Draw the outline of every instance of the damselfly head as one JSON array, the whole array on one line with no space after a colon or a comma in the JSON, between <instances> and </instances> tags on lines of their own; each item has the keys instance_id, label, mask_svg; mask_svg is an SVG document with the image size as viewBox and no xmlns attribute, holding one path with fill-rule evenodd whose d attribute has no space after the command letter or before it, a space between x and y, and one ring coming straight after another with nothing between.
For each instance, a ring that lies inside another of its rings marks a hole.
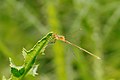
<instances>
[{"instance_id":1,"label":"damselfly head","mask_svg":"<svg viewBox=\"0 0 120 80\"><path fill-rule=\"evenodd\" d=\"M53 37L58 40L65 41L65 37L60 35L54 34L53 33Z\"/></svg>"}]
</instances>

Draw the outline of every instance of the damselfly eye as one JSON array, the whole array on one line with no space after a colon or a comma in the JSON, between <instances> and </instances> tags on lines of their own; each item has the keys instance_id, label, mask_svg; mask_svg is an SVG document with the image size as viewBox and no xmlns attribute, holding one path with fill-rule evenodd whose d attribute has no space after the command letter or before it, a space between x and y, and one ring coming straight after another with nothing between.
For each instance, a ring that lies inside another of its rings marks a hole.
<instances>
[{"instance_id":1,"label":"damselfly eye","mask_svg":"<svg viewBox=\"0 0 120 80\"><path fill-rule=\"evenodd\" d=\"M65 37L63 36L59 36L59 40L65 41Z\"/></svg>"}]
</instances>

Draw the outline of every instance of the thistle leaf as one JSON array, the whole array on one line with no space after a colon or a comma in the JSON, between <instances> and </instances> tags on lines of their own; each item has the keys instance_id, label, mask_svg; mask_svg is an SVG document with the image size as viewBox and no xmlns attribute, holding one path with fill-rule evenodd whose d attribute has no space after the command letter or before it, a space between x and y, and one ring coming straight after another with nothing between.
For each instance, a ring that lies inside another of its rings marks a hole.
<instances>
[{"instance_id":1,"label":"thistle leaf","mask_svg":"<svg viewBox=\"0 0 120 80\"><path fill-rule=\"evenodd\" d=\"M20 77L24 72L25 70L23 66L17 66L14 64L13 63L11 58L9 58L11 70L12 75L16 77Z\"/></svg>"},{"instance_id":2,"label":"thistle leaf","mask_svg":"<svg viewBox=\"0 0 120 80\"><path fill-rule=\"evenodd\" d=\"M12 72L13 76L17 77L20 77L21 75L18 69L17 69L13 67L11 67L11 74Z\"/></svg>"},{"instance_id":3,"label":"thistle leaf","mask_svg":"<svg viewBox=\"0 0 120 80\"><path fill-rule=\"evenodd\" d=\"M31 69L29 73L30 74L32 74L34 76L38 75L37 71L39 64L38 65L34 65Z\"/></svg>"},{"instance_id":4,"label":"thistle leaf","mask_svg":"<svg viewBox=\"0 0 120 80\"><path fill-rule=\"evenodd\" d=\"M27 53L27 51L24 47L22 51L22 53L25 60Z\"/></svg>"},{"instance_id":5,"label":"thistle leaf","mask_svg":"<svg viewBox=\"0 0 120 80\"><path fill-rule=\"evenodd\" d=\"M10 80L23 80L24 76L26 76L26 75L31 69L31 72L33 76L37 75L37 73L36 72L39 65L34 65L35 63L36 58L39 53L42 53L43 55L43 51L44 52L46 47L51 39L52 39L52 34L54 33L51 32L49 33L35 44L33 48L28 51L27 51L24 47L22 51L25 61L24 59L24 64L21 66L17 66L14 64L13 63L11 58L9 58L10 62L11 72L12 76L11 74ZM5 79L4 77L3 79Z\"/></svg>"}]
</instances>

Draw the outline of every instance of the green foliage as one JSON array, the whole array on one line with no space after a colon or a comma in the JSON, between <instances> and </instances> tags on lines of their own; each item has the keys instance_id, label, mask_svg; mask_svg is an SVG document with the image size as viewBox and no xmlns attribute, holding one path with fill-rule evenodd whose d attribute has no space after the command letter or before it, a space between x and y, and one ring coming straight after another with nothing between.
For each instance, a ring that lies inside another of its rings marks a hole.
<instances>
[{"instance_id":1,"label":"green foliage","mask_svg":"<svg viewBox=\"0 0 120 80\"><path fill-rule=\"evenodd\" d=\"M25 70L25 68L21 68L19 71L17 68L11 67L11 74L12 72L13 76L18 77L22 76Z\"/></svg>"},{"instance_id":2,"label":"green foliage","mask_svg":"<svg viewBox=\"0 0 120 80\"><path fill-rule=\"evenodd\" d=\"M11 73L12 76L11 76L10 80L22 80L24 77L30 70L31 68L32 70L33 66L35 63L36 58L39 53L43 53L50 40L52 39L52 34L54 33L51 32L49 33L44 37L36 43L32 49L28 51L24 48L23 49L22 53L23 53L25 60L24 59L24 64L23 65L18 67L13 64L11 60L10 58ZM33 69L33 73L34 71L33 75L36 75L36 72L34 72L35 71L37 70L37 66ZM15 76L16 78L17 79L14 78ZM4 78L2 79L4 80Z\"/></svg>"}]
</instances>

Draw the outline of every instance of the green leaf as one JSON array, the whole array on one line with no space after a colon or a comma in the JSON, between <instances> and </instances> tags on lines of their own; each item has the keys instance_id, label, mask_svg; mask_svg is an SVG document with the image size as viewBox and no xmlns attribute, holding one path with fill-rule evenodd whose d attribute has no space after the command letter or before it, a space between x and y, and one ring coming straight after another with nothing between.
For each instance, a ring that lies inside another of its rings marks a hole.
<instances>
[{"instance_id":1,"label":"green leaf","mask_svg":"<svg viewBox=\"0 0 120 80\"><path fill-rule=\"evenodd\" d=\"M13 63L11 58L9 58L11 70L12 75L16 77L19 77L24 73L25 69L23 66L17 66L14 64Z\"/></svg>"},{"instance_id":2,"label":"green leaf","mask_svg":"<svg viewBox=\"0 0 120 80\"><path fill-rule=\"evenodd\" d=\"M29 74L32 74L34 76L38 75L37 71L39 64L38 65L34 65L30 71Z\"/></svg>"},{"instance_id":3,"label":"green leaf","mask_svg":"<svg viewBox=\"0 0 120 80\"><path fill-rule=\"evenodd\" d=\"M39 53L44 53L46 47L51 39L53 39L52 34L54 33L51 32L49 33L36 43L33 48L28 51L27 51L24 47L22 51L25 61L24 59L24 64L22 66L18 66L14 65L11 58L9 58L10 62L11 72L12 76L11 74L10 80L23 80L24 76L26 76L27 73L31 70L33 76L37 75L36 70L37 72L38 65L34 65L35 63L36 58Z\"/></svg>"},{"instance_id":4,"label":"green leaf","mask_svg":"<svg viewBox=\"0 0 120 80\"><path fill-rule=\"evenodd\" d=\"M33 66L35 62L36 57L39 53L43 53L44 52L46 47L51 39L52 39L52 34L54 33L51 32L49 33L44 37L36 43L32 49L28 51L23 48L23 51L22 51L25 56L24 67L25 65L25 72L23 76L27 74L28 72Z\"/></svg>"},{"instance_id":5,"label":"green leaf","mask_svg":"<svg viewBox=\"0 0 120 80\"><path fill-rule=\"evenodd\" d=\"M28 51L24 48L23 47L22 54L23 52L23 57L26 58L27 52Z\"/></svg>"},{"instance_id":6,"label":"green leaf","mask_svg":"<svg viewBox=\"0 0 120 80\"><path fill-rule=\"evenodd\" d=\"M20 69L19 72L21 75L24 73L25 69L24 67Z\"/></svg>"},{"instance_id":7,"label":"green leaf","mask_svg":"<svg viewBox=\"0 0 120 80\"><path fill-rule=\"evenodd\" d=\"M37 70L39 65L35 65L33 68L32 73L33 71L33 76L38 75Z\"/></svg>"},{"instance_id":8,"label":"green leaf","mask_svg":"<svg viewBox=\"0 0 120 80\"><path fill-rule=\"evenodd\" d=\"M11 68L11 74L12 72L13 76L18 77L22 76L23 72L24 74L25 69L23 68L20 69L20 70L16 68L12 67Z\"/></svg>"},{"instance_id":9,"label":"green leaf","mask_svg":"<svg viewBox=\"0 0 120 80\"><path fill-rule=\"evenodd\" d=\"M12 72L13 76L18 77L22 76L21 75L18 69L11 67L11 74Z\"/></svg>"}]
</instances>

